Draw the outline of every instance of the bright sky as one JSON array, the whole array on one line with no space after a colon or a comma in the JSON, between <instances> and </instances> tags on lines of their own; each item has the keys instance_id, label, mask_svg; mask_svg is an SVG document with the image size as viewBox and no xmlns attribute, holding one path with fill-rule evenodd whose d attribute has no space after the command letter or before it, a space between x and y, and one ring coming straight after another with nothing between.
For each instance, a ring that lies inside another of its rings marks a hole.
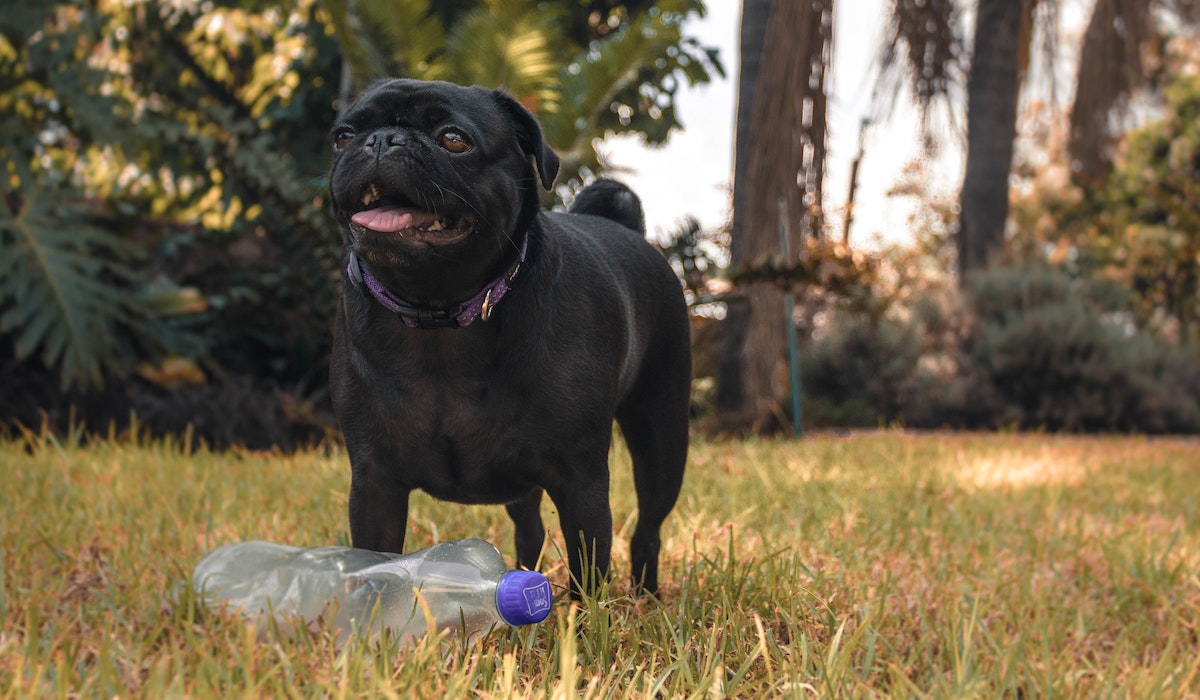
<instances>
[{"instance_id":1,"label":"bright sky","mask_svg":"<svg viewBox=\"0 0 1200 700\"><path fill-rule=\"evenodd\" d=\"M703 45L718 47L728 77L711 84L684 90L677 98L677 110L685 131L675 133L663 148L646 148L635 138L610 138L601 149L615 167L630 170L617 175L642 195L650 235L664 234L686 215L694 215L706 229L721 227L729 218L741 3L735 0L709 0L707 17L687 26L688 35L698 37ZM870 68L879 48L888 4L887 0L839 0L834 35L835 64L829 111L829 156L825 183L827 215L839 219L847 193L850 163L857 149L861 121L870 106L873 77ZM921 154L917 121L914 110L902 109L892 118L867 130L865 154L860 170L852 243L869 246L875 234L888 243L907 241L906 223L914 202L885 195L907 163ZM950 143L931 170L935 188L942 192L954 192L961 181L961 152Z\"/></svg>"}]
</instances>

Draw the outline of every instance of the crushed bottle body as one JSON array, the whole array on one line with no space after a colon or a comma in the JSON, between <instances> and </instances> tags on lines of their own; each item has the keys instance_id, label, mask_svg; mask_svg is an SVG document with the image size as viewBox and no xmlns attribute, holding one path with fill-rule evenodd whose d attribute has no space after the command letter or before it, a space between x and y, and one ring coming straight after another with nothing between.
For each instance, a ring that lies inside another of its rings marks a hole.
<instances>
[{"instance_id":1,"label":"crushed bottle body","mask_svg":"<svg viewBox=\"0 0 1200 700\"><path fill-rule=\"evenodd\" d=\"M498 550L481 540L454 540L406 555L387 554L346 547L303 548L258 541L233 544L216 549L199 562L193 576L193 587L208 605L226 607L255 622L261 636L274 624L284 633L292 633L297 623L315 630L322 624L342 636L388 632L406 639L425 635L431 621L437 630L450 629L471 639L499 625L532 624L547 616L553 599L548 581L536 572L507 570Z\"/></svg>"}]
</instances>

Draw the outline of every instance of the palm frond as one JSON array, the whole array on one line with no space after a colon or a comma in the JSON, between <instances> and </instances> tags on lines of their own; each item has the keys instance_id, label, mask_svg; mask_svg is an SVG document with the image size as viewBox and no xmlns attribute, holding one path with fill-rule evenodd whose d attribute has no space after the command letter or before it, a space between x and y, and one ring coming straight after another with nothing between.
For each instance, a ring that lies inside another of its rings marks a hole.
<instances>
[{"instance_id":1,"label":"palm frond","mask_svg":"<svg viewBox=\"0 0 1200 700\"><path fill-rule=\"evenodd\" d=\"M446 35L441 23L431 11L429 0L320 0L321 7L326 11L347 61L351 64L353 74L360 83L386 77L422 77L430 59L445 45Z\"/></svg>"},{"instance_id":2,"label":"palm frond","mask_svg":"<svg viewBox=\"0 0 1200 700\"><path fill-rule=\"evenodd\" d=\"M904 85L908 85L919 108L926 115L935 103L948 100L950 93L957 87L964 85L967 68L966 52L958 26L960 12L956 0L893 0L885 32L882 51L878 60L879 72L876 83L876 110L886 115L894 111L896 97Z\"/></svg>"},{"instance_id":3,"label":"palm frond","mask_svg":"<svg viewBox=\"0 0 1200 700\"><path fill-rule=\"evenodd\" d=\"M559 74L558 89L552 98L542 105L541 120L549 140L556 148L569 151L579 146L580 139L592 135L600 114L609 110L616 95L637 80L639 67L646 62L652 61L666 42L656 42L653 36L637 26L627 26L605 41L596 43L588 48Z\"/></svg>"},{"instance_id":4,"label":"palm frond","mask_svg":"<svg viewBox=\"0 0 1200 700\"><path fill-rule=\"evenodd\" d=\"M661 95L646 73L653 67L667 66L669 74L677 72L691 83L709 80L709 71L721 74L722 70L714 55L700 48L697 42L681 38L679 15L663 12L646 12L632 19L602 41L594 42L558 73L556 91L541 106L539 116L549 141L563 156L563 182L575 178L581 169L598 170L602 166L592 142L603 136L606 130L627 129L634 121L648 142L661 143L677 123L669 94ZM678 86L678 78L665 82Z\"/></svg>"},{"instance_id":5,"label":"palm frond","mask_svg":"<svg viewBox=\"0 0 1200 700\"><path fill-rule=\"evenodd\" d=\"M138 300L134 288L135 273L128 263L135 251L131 244L98 225L84 201L68 189L25 186L20 189L5 187L4 205L0 205L0 333L12 335L18 360L37 355L46 366L60 368L63 388L101 385L106 372L123 373L128 360L119 326L136 325ZM32 183L28 173L23 173L23 184Z\"/></svg>"},{"instance_id":6,"label":"palm frond","mask_svg":"<svg viewBox=\"0 0 1200 700\"><path fill-rule=\"evenodd\" d=\"M559 67L565 59L564 50L567 44L561 11L553 7L532 2L501 2L494 0L483 3L458 21L451 31L440 61L432 67L426 77L442 79L463 84L477 84L489 87L503 87L519 98L535 104L550 98Z\"/></svg>"}]
</instances>

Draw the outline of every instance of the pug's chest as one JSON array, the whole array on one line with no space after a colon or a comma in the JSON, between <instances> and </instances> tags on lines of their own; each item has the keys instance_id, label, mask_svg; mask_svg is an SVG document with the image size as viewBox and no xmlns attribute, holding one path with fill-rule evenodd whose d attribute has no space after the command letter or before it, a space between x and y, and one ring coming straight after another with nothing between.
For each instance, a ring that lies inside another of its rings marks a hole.
<instances>
[{"instance_id":1,"label":"pug's chest","mask_svg":"<svg viewBox=\"0 0 1200 700\"><path fill-rule=\"evenodd\" d=\"M468 503L503 503L522 497L533 487L544 486L565 460L564 454L576 454L581 444L603 444L611 434L612 417L596 388L599 382L592 372L573 372L562 354L548 355L530 344L499 346L488 342L471 343L472 336L405 335L388 344L376 342L347 355L356 361L343 363L350 381L341 382L334 401L342 404L343 430L347 440L364 448L361 453L375 455L368 463L410 488L423 490L442 499Z\"/></svg>"},{"instance_id":2,"label":"pug's chest","mask_svg":"<svg viewBox=\"0 0 1200 700\"><path fill-rule=\"evenodd\" d=\"M399 404L404 407L397 417L399 437L405 442L424 443L450 440L457 443L502 444L518 439L525 429L520 410L522 402L519 392L500 381L441 380L423 378L416 380L402 380L398 388L401 398Z\"/></svg>"},{"instance_id":3,"label":"pug's chest","mask_svg":"<svg viewBox=\"0 0 1200 700\"><path fill-rule=\"evenodd\" d=\"M518 498L539 482L535 465L545 462L537 446L546 443L538 438L549 426L540 425L527 409L528 404L519 390L501 379L434 378L401 379L395 387L399 400L394 405L400 408L389 414L375 414L379 424L372 439L385 444L376 444L392 455L390 462L403 482L411 488L423 490L438 498L467 503L507 502Z\"/></svg>"}]
</instances>

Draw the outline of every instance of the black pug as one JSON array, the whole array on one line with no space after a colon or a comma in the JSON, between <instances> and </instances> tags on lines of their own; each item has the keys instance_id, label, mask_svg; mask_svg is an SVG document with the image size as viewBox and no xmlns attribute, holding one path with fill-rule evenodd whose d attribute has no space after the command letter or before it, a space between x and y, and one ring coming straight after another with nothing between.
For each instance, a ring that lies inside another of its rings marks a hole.
<instances>
[{"instance_id":1,"label":"black pug","mask_svg":"<svg viewBox=\"0 0 1200 700\"><path fill-rule=\"evenodd\" d=\"M645 241L641 201L623 185L602 180L581 191L568 214L541 211L538 185L551 189L560 163L531 113L503 91L400 79L376 83L361 96L332 131L334 153L330 186L334 212L344 241L343 280L331 362L331 394L353 467L348 513L354 547L401 553L404 544L409 493L418 488L440 499L469 504L504 504L514 522L517 562L532 569L542 549L545 534L539 508L543 492L551 496L566 540L574 596L607 574L612 540L608 459L615 418L632 456L640 516L630 544L634 584L655 593L661 526L678 498L686 462L691 364L688 316L680 283L663 256Z\"/></svg>"}]
</instances>

